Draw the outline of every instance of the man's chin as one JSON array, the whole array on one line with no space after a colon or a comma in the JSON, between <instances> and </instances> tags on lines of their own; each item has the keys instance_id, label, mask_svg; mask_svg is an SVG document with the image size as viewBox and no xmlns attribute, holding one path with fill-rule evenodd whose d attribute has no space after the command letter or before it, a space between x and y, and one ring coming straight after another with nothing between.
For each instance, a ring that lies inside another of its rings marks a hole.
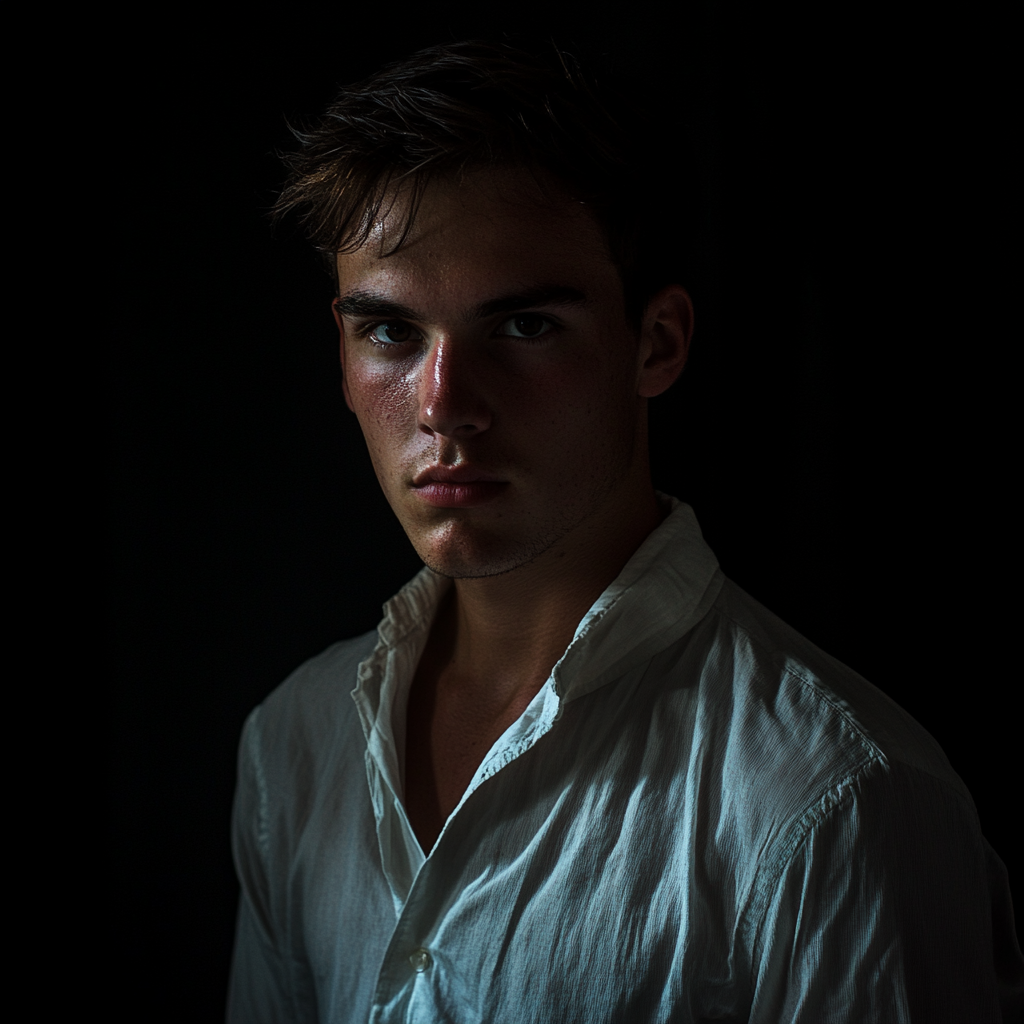
<instances>
[{"instance_id":1,"label":"man's chin","mask_svg":"<svg viewBox=\"0 0 1024 1024\"><path fill-rule=\"evenodd\" d=\"M414 544L420 557L434 573L454 579L484 578L506 574L529 564L542 554L555 542L556 538L532 538L533 543L522 540L518 543L510 542L507 538L454 536L449 533L442 537L433 537Z\"/></svg>"},{"instance_id":2,"label":"man's chin","mask_svg":"<svg viewBox=\"0 0 1024 1024\"><path fill-rule=\"evenodd\" d=\"M468 579L492 577L510 573L534 560L538 554L523 557L507 556L503 557L455 555L448 553L441 554L432 550L420 553L421 560L436 574L454 579Z\"/></svg>"}]
</instances>

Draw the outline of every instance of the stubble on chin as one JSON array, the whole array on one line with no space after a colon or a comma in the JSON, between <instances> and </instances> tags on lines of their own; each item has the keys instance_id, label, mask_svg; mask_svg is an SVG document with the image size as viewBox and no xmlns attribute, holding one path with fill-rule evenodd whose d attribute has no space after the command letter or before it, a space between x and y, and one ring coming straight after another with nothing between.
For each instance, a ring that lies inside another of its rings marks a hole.
<instances>
[{"instance_id":1,"label":"stubble on chin","mask_svg":"<svg viewBox=\"0 0 1024 1024\"><path fill-rule=\"evenodd\" d=\"M453 579L476 579L504 575L530 564L558 541L554 538L550 541L503 552L491 551L479 552L470 550L468 545L426 546L418 552L425 565L438 575Z\"/></svg>"},{"instance_id":2,"label":"stubble on chin","mask_svg":"<svg viewBox=\"0 0 1024 1024\"><path fill-rule=\"evenodd\" d=\"M496 519L496 527L474 523L467 516L423 529L410 529L409 523L402 523L422 561L436 574L453 579L472 579L504 575L531 564L556 545L598 510L605 494L592 494L590 500L562 510L540 528L536 516L525 512L508 514Z\"/></svg>"}]
</instances>

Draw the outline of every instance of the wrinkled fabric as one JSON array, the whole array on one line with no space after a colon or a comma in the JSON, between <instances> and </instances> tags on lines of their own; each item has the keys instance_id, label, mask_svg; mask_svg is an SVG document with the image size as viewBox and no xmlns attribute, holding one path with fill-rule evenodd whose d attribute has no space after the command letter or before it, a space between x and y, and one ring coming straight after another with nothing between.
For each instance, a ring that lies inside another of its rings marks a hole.
<instances>
[{"instance_id":1,"label":"wrinkled fabric","mask_svg":"<svg viewBox=\"0 0 1024 1024\"><path fill-rule=\"evenodd\" d=\"M982 836L970 795L931 736L880 691L798 635L723 576L688 506L671 499L672 511L588 612L544 687L486 756L428 856L420 847L401 805L407 694L435 612L449 582L425 569L387 604L378 631L335 645L301 667L248 717L241 741L233 827L234 856L242 889L227 1014L230 1024L454 1022L458 1024L661 1024L704 1021L783 1022L1016 1022L1024 983L1005 868Z\"/></svg>"}]
</instances>

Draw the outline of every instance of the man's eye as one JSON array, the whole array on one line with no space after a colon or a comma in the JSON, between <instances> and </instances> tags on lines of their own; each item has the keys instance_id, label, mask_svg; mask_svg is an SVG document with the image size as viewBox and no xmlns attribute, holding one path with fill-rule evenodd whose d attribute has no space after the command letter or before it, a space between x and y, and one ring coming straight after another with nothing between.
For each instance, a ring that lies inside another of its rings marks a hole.
<instances>
[{"instance_id":1,"label":"man's eye","mask_svg":"<svg viewBox=\"0 0 1024 1024\"><path fill-rule=\"evenodd\" d=\"M390 321L375 325L367 334L370 339L382 345L393 345L406 343L414 340L418 340L420 336L417 331L408 324L400 321Z\"/></svg>"},{"instance_id":2,"label":"man's eye","mask_svg":"<svg viewBox=\"0 0 1024 1024\"><path fill-rule=\"evenodd\" d=\"M535 338L548 332L553 326L549 319L539 314L522 314L510 318L502 323L497 333L508 336L526 338Z\"/></svg>"}]
</instances>

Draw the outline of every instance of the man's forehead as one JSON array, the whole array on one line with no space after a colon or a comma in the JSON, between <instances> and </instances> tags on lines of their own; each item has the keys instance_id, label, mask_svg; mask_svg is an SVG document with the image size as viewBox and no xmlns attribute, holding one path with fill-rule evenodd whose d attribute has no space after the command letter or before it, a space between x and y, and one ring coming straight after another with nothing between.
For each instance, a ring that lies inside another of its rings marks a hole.
<instances>
[{"instance_id":1,"label":"man's forehead","mask_svg":"<svg viewBox=\"0 0 1024 1024\"><path fill-rule=\"evenodd\" d=\"M426 293L436 300L456 299L463 310L512 296L566 297L571 291L577 298L609 285L617 276L602 229L584 207L564 197L540 201L535 194L510 190L506 181L474 180L457 183L441 182L427 188L409 224L409 198L399 196L362 246L354 251L337 254L339 296L383 297L394 303L418 306ZM354 311L357 303L344 304Z\"/></svg>"},{"instance_id":2,"label":"man's forehead","mask_svg":"<svg viewBox=\"0 0 1024 1024\"><path fill-rule=\"evenodd\" d=\"M496 257L526 248L537 262L569 251L596 259L610 258L604 232L588 208L552 186L544 188L526 172L480 171L456 179L449 177L429 182L418 197L409 186L397 191L384 203L362 246L339 257L339 265L368 267L379 260L398 264L410 260L451 259L469 251Z\"/></svg>"}]
</instances>

